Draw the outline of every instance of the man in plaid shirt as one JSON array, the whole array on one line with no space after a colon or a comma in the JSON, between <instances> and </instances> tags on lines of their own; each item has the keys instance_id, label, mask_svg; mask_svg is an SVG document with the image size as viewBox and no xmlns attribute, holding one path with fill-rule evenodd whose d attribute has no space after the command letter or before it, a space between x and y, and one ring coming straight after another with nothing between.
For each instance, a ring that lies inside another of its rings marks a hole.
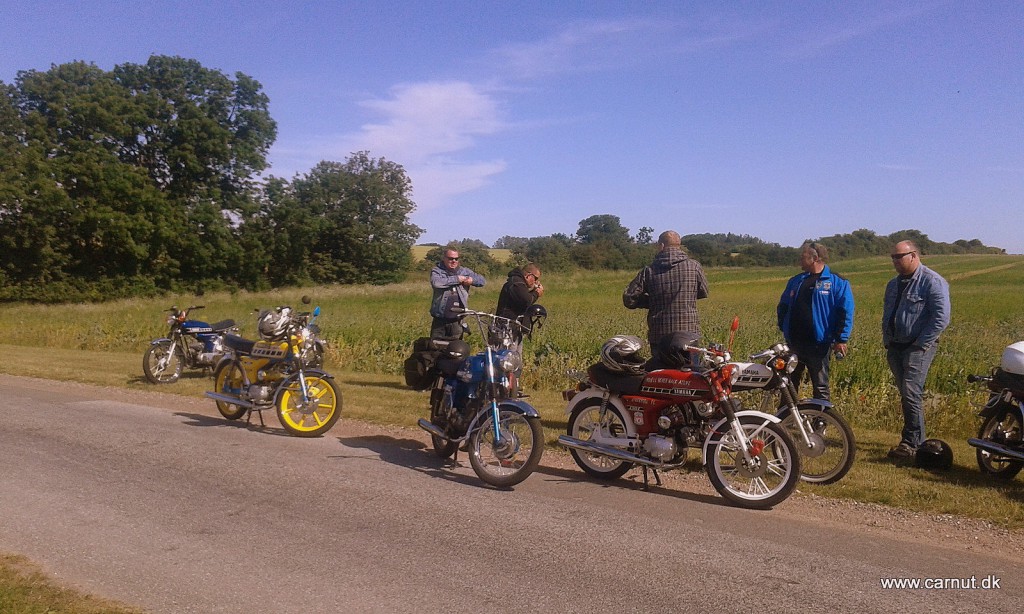
<instances>
[{"instance_id":1,"label":"man in plaid shirt","mask_svg":"<svg viewBox=\"0 0 1024 614\"><path fill-rule=\"evenodd\" d=\"M623 303L628 309L648 308L647 320L649 329L648 339L653 353L661 339L675 332L689 332L699 338L701 333L696 300L708 297L708 287L706 278L700 263L688 257L682 249L680 236L677 232L669 230L662 233L658 239L659 251L651 264L640 271L623 293Z\"/></svg>"}]
</instances>

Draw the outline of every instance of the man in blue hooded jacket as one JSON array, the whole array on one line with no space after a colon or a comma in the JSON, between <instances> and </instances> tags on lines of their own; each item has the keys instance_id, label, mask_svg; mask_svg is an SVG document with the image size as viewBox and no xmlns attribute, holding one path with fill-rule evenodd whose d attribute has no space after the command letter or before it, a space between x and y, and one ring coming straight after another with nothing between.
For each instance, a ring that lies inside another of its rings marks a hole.
<instances>
[{"instance_id":1,"label":"man in blue hooded jacket","mask_svg":"<svg viewBox=\"0 0 1024 614\"><path fill-rule=\"evenodd\" d=\"M813 387L813 398L830 401L829 372L831 351L841 358L848 352L847 344L852 331L854 315L854 297L848 280L832 272L826 263L828 256L828 249L819 243L809 242L801 247L800 266L803 272L790 279L780 299L777 309L778 325L790 347L800 360L792 376L797 385L806 369Z\"/></svg>"}]
</instances>

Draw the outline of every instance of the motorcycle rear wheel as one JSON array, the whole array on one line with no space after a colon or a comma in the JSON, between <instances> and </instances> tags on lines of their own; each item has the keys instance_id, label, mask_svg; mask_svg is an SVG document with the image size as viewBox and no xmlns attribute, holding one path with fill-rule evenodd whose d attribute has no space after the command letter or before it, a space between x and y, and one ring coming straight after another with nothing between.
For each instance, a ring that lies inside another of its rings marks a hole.
<instances>
[{"instance_id":1,"label":"motorcycle rear wheel","mask_svg":"<svg viewBox=\"0 0 1024 614\"><path fill-rule=\"evenodd\" d=\"M586 441L592 439L594 434L603 428L607 435L618 437L626 434L625 421L617 408L609 404L605 416L605 423L601 425L600 412L601 399L595 398L580 403L572 412L568 421L567 434L571 437ZM633 467L633 463L570 448L570 453L577 464L587 475L604 480L612 480L622 477Z\"/></svg>"},{"instance_id":2,"label":"motorcycle rear wheel","mask_svg":"<svg viewBox=\"0 0 1024 614\"><path fill-rule=\"evenodd\" d=\"M714 487L724 498L741 507L752 509L768 509L788 498L795 489L800 478L800 458L795 444L784 426L769 422L759 416L744 416L739 419L746 436L761 449L754 457L754 466L747 466L737 440L728 426L712 434L707 449L707 459L705 468Z\"/></svg>"},{"instance_id":3,"label":"motorcycle rear wheel","mask_svg":"<svg viewBox=\"0 0 1024 614\"><path fill-rule=\"evenodd\" d=\"M222 363L214 372L214 391L221 394L238 396L245 384L241 367L236 361ZM222 416L229 420L236 420L245 415L247 408L222 401L216 399L216 405Z\"/></svg>"},{"instance_id":4,"label":"motorcycle rear wheel","mask_svg":"<svg viewBox=\"0 0 1024 614\"><path fill-rule=\"evenodd\" d=\"M278 395L277 410L279 419L282 425L290 434L301 437L317 437L330 430L340 417L342 402L341 394L330 377L316 375L303 375L309 396L309 402L304 402L299 379L292 380Z\"/></svg>"},{"instance_id":5,"label":"motorcycle rear wheel","mask_svg":"<svg viewBox=\"0 0 1024 614\"><path fill-rule=\"evenodd\" d=\"M539 418L529 418L520 412L499 410L499 430L501 437L496 446L493 419L491 415L479 425L470 437L469 455L470 465L481 480L491 485L501 488L511 487L525 480L537 467L543 452L544 442L542 429Z\"/></svg>"},{"instance_id":6,"label":"motorcycle rear wheel","mask_svg":"<svg viewBox=\"0 0 1024 614\"><path fill-rule=\"evenodd\" d=\"M441 414L441 403L444 391L440 388L435 387L431 393L431 403L430 422L435 425L444 428L446 425L446 419ZM431 435L432 446L436 455L443 459L449 458L456 452L458 445L456 442Z\"/></svg>"},{"instance_id":7,"label":"motorcycle rear wheel","mask_svg":"<svg viewBox=\"0 0 1024 614\"><path fill-rule=\"evenodd\" d=\"M1000 419L999 415L988 416L978 431L978 439L993 441L995 433L1003 433L999 438L1003 442L1021 444L1022 438L1022 426L1017 415L1013 413L1007 413ZM1024 468L1024 464L1020 461L993 454L979 448L975 452L980 471L1001 480L1012 480Z\"/></svg>"},{"instance_id":8,"label":"motorcycle rear wheel","mask_svg":"<svg viewBox=\"0 0 1024 614\"><path fill-rule=\"evenodd\" d=\"M798 410L809 436L811 447L809 448L795 422L796 414L791 412L784 417L780 416L789 432L801 457L801 478L807 483L828 484L838 481L848 473L852 466L855 456L855 439L851 428L842 416L834 412L811 408L803 408Z\"/></svg>"},{"instance_id":9,"label":"motorcycle rear wheel","mask_svg":"<svg viewBox=\"0 0 1024 614\"><path fill-rule=\"evenodd\" d=\"M174 352L170 352L171 343L169 340L150 345L145 352L143 360L143 369L146 379L153 384L170 384L176 382L179 378L183 369L184 357L178 347Z\"/></svg>"}]
</instances>

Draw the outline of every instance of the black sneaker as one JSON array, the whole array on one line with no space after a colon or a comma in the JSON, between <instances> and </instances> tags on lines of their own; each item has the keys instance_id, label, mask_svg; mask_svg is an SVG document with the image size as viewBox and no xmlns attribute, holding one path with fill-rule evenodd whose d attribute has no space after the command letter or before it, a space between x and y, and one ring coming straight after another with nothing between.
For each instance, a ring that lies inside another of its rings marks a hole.
<instances>
[{"instance_id":1,"label":"black sneaker","mask_svg":"<svg viewBox=\"0 0 1024 614\"><path fill-rule=\"evenodd\" d=\"M900 442L898 445L890 449L887 457L899 460L905 460L914 458L916 454L916 449L906 442Z\"/></svg>"}]
</instances>

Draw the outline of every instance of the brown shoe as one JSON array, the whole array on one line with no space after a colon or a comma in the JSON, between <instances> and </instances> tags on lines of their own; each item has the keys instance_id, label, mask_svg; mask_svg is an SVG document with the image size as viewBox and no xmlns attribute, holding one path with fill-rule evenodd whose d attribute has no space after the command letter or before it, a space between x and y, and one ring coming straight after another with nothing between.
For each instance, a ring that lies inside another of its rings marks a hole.
<instances>
[{"instance_id":1,"label":"brown shoe","mask_svg":"<svg viewBox=\"0 0 1024 614\"><path fill-rule=\"evenodd\" d=\"M898 445L890 449L887 455L890 458L898 460L906 460L914 458L916 454L916 449L906 442L900 442Z\"/></svg>"}]
</instances>

